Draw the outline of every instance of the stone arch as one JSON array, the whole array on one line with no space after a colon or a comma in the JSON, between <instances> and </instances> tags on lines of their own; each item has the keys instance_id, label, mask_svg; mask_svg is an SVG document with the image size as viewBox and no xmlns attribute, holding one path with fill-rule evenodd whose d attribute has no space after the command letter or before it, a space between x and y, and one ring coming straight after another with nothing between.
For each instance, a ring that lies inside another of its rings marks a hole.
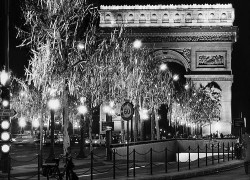
<instances>
[{"instance_id":1,"label":"stone arch","mask_svg":"<svg viewBox=\"0 0 250 180\"><path fill-rule=\"evenodd\" d=\"M154 52L155 58L157 61L168 62L173 62L177 63L185 67L186 72L189 72L190 70L190 60L187 54L191 52L189 52L187 53L185 49L181 50L167 49L163 49L165 50L157 50Z\"/></svg>"}]
</instances>

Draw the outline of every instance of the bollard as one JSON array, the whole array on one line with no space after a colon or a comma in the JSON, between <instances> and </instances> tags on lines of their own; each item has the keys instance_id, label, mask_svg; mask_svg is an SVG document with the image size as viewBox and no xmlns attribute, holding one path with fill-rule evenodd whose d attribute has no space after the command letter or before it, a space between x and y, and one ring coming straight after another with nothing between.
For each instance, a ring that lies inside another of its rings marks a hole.
<instances>
[{"instance_id":1,"label":"bollard","mask_svg":"<svg viewBox=\"0 0 250 180\"><path fill-rule=\"evenodd\" d=\"M93 180L93 151L91 151L91 180Z\"/></svg>"},{"instance_id":2,"label":"bollard","mask_svg":"<svg viewBox=\"0 0 250 180\"><path fill-rule=\"evenodd\" d=\"M189 171L190 169L190 145L188 149L189 149Z\"/></svg>"},{"instance_id":3,"label":"bollard","mask_svg":"<svg viewBox=\"0 0 250 180\"><path fill-rule=\"evenodd\" d=\"M179 171L179 146L178 149L177 154L177 158L178 164L177 162L178 168L178 173Z\"/></svg>"},{"instance_id":4,"label":"bollard","mask_svg":"<svg viewBox=\"0 0 250 180\"><path fill-rule=\"evenodd\" d=\"M7 167L8 169L7 168L8 176L8 180L10 180L10 176L11 164L11 160L10 155L8 152L8 157L6 158L8 158L7 163Z\"/></svg>"},{"instance_id":5,"label":"bollard","mask_svg":"<svg viewBox=\"0 0 250 180\"><path fill-rule=\"evenodd\" d=\"M220 160L219 153L219 142L218 144L218 148L217 146L218 152L218 165L219 163L219 158Z\"/></svg>"},{"instance_id":6,"label":"bollard","mask_svg":"<svg viewBox=\"0 0 250 180\"><path fill-rule=\"evenodd\" d=\"M38 153L38 180L40 180L40 155Z\"/></svg>"},{"instance_id":7,"label":"bollard","mask_svg":"<svg viewBox=\"0 0 250 180\"><path fill-rule=\"evenodd\" d=\"M223 144L223 163L225 161L224 156L224 141Z\"/></svg>"},{"instance_id":8,"label":"bollard","mask_svg":"<svg viewBox=\"0 0 250 180\"><path fill-rule=\"evenodd\" d=\"M134 178L135 176L135 149L133 149L133 168L134 166L133 173Z\"/></svg>"},{"instance_id":9,"label":"bollard","mask_svg":"<svg viewBox=\"0 0 250 180\"><path fill-rule=\"evenodd\" d=\"M234 159L233 155L234 157L234 145L232 141L232 160Z\"/></svg>"},{"instance_id":10,"label":"bollard","mask_svg":"<svg viewBox=\"0 0 250 180\"><path fill-rule=\"evenodd\" d=\"M199 167L199 144L198 146L198 169Z\"/></svg>"},{"instance_id":11,"label":"bollard","mask_svg":"<svg viewBox=\"0 0 250 180\"><path fill-rule=\"evenodd\" d=\"M206 145L206 167L207 165L207 143Z\"/></svg>"},{"instance_id":12,"label":"bollard","mask_svg":"<svg viewBox=\"0 0 250 180\"><path fill-rule=\"evenodd\" d=\"M214 154L213 149L214 145L212 143L212 164L214 164L214 159L213 152Z\"/></svg>"},{"instance_id":13,"label":"bollard","mask_svg":"<svg viewBox=\"0 0 250 180\"><path fill-rule=\"evenodd\" d=\"M168 164L167 155L167 146L165 149L165 171L167 174L167 162Z\"/></svg>"},{"instance_id":14,"label":"bollard","mask_svg":"<svg viewBox=\"0 0 250 180\"><path fill-rule=\"evenodd\" d=\"M229 142L228 143L228 162L230 159L229 153L230 149Z\"/></svg>"},{"instance_id":15,"label":"bollard","mask_svg":"<svg viewBox=\"0 0 250 180\"><path fill-rule=\"evenodd\" d=\"M129 147L127 143L127 177L129 177ZM129 141L128 139L127 141ZM128 123L127 123L128 124ZM127 142L128 143L128 142Z\"/></svg>"},{"instance_id":16,"label":"bollard","mask_svg":"<svg viewBox=\"0 0 250 180\"><path fill-rule=\"evenodd\" d=\"M113 151L113 179L115 179L115 153L116 153L114 148Z\"/></svg>"},{"instance_id":17,"label":"bollard","mask_svg":"<svg viewBox=\"0 0 250 180\"><path fill-rule=\"evenodd\" d=\"M151 173L150 174L152 175L152 164L153 166L152 159L152 148L150 148L150 171Z\"/></svg>"}]
</instances>

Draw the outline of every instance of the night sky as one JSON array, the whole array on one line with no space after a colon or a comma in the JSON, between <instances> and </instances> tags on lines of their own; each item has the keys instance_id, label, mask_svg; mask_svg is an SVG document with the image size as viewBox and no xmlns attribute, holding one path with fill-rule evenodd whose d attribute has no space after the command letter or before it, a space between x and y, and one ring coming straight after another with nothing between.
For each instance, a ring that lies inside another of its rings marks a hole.
<instances>
[{"instance_id":1,"label":"night sky","mask_svg":"<svg viewBox=\"0 0 250 180\"><path fill-rule=\"evenodd\" d=\"M249 88L250 78L250 69L249 71L250 63L249 53L250 51L250 15L249 11L250 7L250 1L236 0L212 0L208 1L204 0L157 0L153 1L145 0L101 0L97 1L97 0L95 2L107 5L115 4L117 5L128 4L126 5L143 4L141 5L150 4L154 5L157 4L193 4L191 3L201 4L232 3L235 10L235 17L234 26L238 26L239 31L238 34L238 38L237 43L233 44L232 63L232 71L234 76L234 80L232 90L232 108L233 118L239 117L242 111L243 116L247 118L247 129L250 134L250 92ZM10 64L10 68L13 72L13 74L19 77L23 77L24 73L24 67L28 65L29 54L29 50L26 48L17 48L16 46L20 44L20 40L16 38L17 30L16 32L15 26L22 26L23 22L21 18L20 7L19 8L20 2L19 0L10 0L10 51L9 56ZM0 41L1 45L0 54L0 69L3 69L6 48L4 48L4 38L6 37L5 30L4 1L7 0L0 0Z\"/></svg>"}]
</instances>

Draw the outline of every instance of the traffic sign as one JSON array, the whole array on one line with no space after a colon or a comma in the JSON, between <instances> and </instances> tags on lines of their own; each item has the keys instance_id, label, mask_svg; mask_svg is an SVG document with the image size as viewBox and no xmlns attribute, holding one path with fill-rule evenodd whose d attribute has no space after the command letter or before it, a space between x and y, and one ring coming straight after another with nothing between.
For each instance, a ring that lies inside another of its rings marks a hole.
<instances>
[{"instance_id":1,"label":"traffic sign","mask_svg":"<svg viewBox=\"0 0 250 180\"><path fill-rule=\"evenodd\" d=\"M16 115L16 111L13 109L0 109L0 116L11 116L11 117L15 115Z\"/></svg>"},{"instance_id":2,"label":"traffic sign","mask_svg":"<svg viewBox=\"0 0 250 180\"><path fill-rule=\"evenodd\" d=\"M121 118L122 116L123 120L127 120L127 121L131 119L132 119L134 113L134 109L133 104L129 102L125 102L121 107Z\"/></svg>"},{"instance_id":3,"label":"traffic sign","mask_svg":"<svg viewBox=\"0 0 250 180\"><path fill-rule=\"evenodd\" d=\"M114 122L102 122L101 120L102 125L101 123L102 127L102 131L113 130L114 130Z\"/></svg>"},{"instance_id":4,"label":"traffic sign","mask_svg":"<svg viewBox=\"0 0 250 180\"><path fill-rule=\"evenodd\" d=\"M244 122L243 118L235 118L234 121L234 127L243 127L244 126Z\"/></svg>"}]
</instances>

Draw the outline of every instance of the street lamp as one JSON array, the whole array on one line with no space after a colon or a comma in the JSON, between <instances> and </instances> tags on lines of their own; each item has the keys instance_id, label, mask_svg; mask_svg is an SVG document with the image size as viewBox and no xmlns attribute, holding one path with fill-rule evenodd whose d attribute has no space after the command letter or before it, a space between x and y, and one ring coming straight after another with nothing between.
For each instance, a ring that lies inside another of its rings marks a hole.
<instances>
[{"instance_id":1,"label":"street lamp","mask_svg":"<svg viewBox=\"0 0 250 180\"><path fill-rule=\"evenodd\" d=\"M9 79L9 75L4 69L2 72L1 70L0 77L0 81L3 86L6 86L10 78Z\"/></svg>"},{"instance_id":2,"label":"street lamp","mask_svg":"<svg viewBox=\"0 0 250 180\"><path fill-rule=\"evenodd\" d=\"M60 108L60 103L58 99L50 99L48 102L48 106L50 110L51 116L51 134L50 132L51 139L50 152L49 156L46 160L46 162L51 162L55 158L54 149L54 133L55 127L54 114L56 110Z\"/></svg>"},{"instance_id":3,"label":"street lamp","mask_svg":"<svg viewBox=\"0 0 250 180\"><path fill-rule=\"evenodd\" d=\"M87 112L88 111L86 106L84 105L82 105L78 107L78 112L80 115L81 119L80 123L81 127L80 131L81 135L80 144L80 151L78 155L77 154L77 158L85 158L86 156L84 151L85 147L84 129L85 125L84 127L84 116Z\"/></svg>"},{"instance_id":4,"label":"street lamp","mask_svg":"<svg viewBox=\"0 0 250 180\"><path fill-rule=\"evenodd\" d=\"M21 128L21 138L23 133L23 132L25 125L26 127L26 122L25 118L21 117L19 121L19 125Z\"/></svg>"},{"instance_id":5,"label":"street lamp","mask_svg":"<svg viewBox=\"0 0 250 180\"><path fill-rule=\"evenodd\" d=\"M160 69L160 71L166 71L167 69L168 68L166 63L162 63L159 67Z\"/></svg>"},{"instance_id":6,"label":"street lamp","mask_svg":"<svg viewBox=\"0 0 250 180\"><path fill-rule=\"evenodd\" d=\"M133 47L137 49L139 49L142 45L142 44L141 40L136 39L133 43Z\"/></svg>"},{"instance_id":7,"label":"street lamp","mask_svg":"<svg viewBox=\"0 0 250 180\"><path fill-rule=\"evenodd\" d=\"M145 124L145 120L148 120L149 118L149 111L146 109L142 109L139 111L141 122L141 140L145 140L145 133L144 128Z\"/></svg>"}]
</instances>

